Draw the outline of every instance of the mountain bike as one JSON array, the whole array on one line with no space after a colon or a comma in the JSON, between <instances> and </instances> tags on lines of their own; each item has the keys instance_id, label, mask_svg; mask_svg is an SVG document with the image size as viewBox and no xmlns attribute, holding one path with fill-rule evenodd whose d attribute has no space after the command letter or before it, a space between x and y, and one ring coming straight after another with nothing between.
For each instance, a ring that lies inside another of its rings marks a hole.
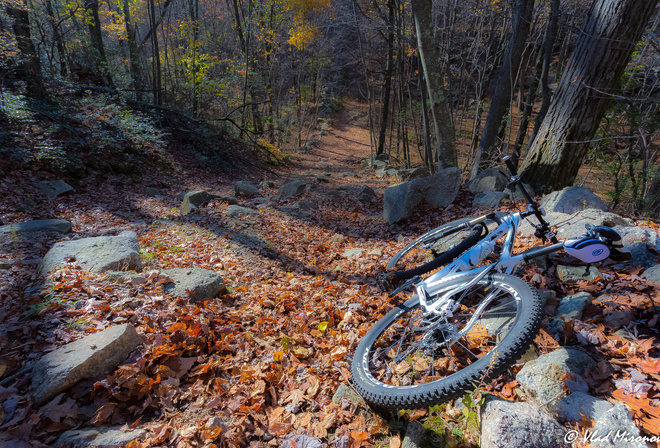
<instances>
[{"instance_id":1,"label":"mountain bike","mask_svg":"<svg viewBox=\"0 0 660 448\"><path fill-rule=\"evenodd\" d=\"M528 205L525 210L509 214L489 213L479 217L460 219L443 225L417 238L398 252L388 264L388 272L378 278L379 286L392 297L409 288L414 288L416 294L390 311L369 330L358 346L352 361L351 370L354 386L367 402L388 409L409 409L429 406L455 398L476 383L497 376L516 362L528 348L539 331L542 317L542 303L537 290L524 280L511 274L518 264L562 250L588 264L611 258L617 262L630 259L630 253L624 248L617 232L606 226L589 226L584 236L559 242L544 217L544 211L525 189L510 159L505 156L504 160L510 172L509 189L519 188ZM544 245L513 255L513 246L522 220L533 216L537 219L535 235L542 240ZM423 280L422 275L440 269Z\"/></svg>"}]
</instances>

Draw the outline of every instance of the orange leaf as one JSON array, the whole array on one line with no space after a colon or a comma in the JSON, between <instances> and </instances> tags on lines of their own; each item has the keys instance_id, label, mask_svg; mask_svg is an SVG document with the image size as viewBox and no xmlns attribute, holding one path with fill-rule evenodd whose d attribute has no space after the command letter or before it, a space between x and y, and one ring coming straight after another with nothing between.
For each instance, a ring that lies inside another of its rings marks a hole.
<instances>
[{"instance_id":1,"label":"orange leaf","mask_svg":"<svg viewBox=\"0 0 660 448\"><path fill-rule=\"evenodd\" d=\"M660 358L647 357L643 359L637 358L632 358L630 361L635 364L640 368L643 373L648 374L660 374Z\"/></svg>"},{"instance_id":2,"label":"orange leaf","mask_svg":"<svg viewBox=\"0 0 660 448\"><path fill-rule=\"evenodd\" d=\"M117 404L110 402L100 407L95 413L89 423L95 426L98 426L110 419L113 414Z\"/></svg>"},{"instance_id":3,"label":"orange leaf","mask_svg":"<svg viewBox=\"0 0 660 448\"><path fill-rule=\"evenodd\" d=\"M355 431L350 433L351 441L351 448L357 448L368 445L372 445L369 439L370 436L369 433L365 431L363 432L359 432Z\"/></svg>"}]
</instances>

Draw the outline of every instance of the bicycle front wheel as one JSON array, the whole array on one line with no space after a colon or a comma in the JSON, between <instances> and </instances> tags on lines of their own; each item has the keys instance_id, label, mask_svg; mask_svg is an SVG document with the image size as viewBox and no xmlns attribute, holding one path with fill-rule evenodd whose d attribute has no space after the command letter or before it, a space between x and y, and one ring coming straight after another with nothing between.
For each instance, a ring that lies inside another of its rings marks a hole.
<instances>
[{"instance_id":1,"label":"bicycle front wheel","mask_svg":"<svg viewBox=\"0 0 660 448\"><path fill-rule=\"evenodd\" d=\"M476 274L446 278L435 298L445 295L457 305L446 317L425 313L416 296L395 308L374 325L358 346L352 362L352 378L357 389L367 402L389 409L410 409L430 406L457 397L475 382L497 376L516 361L529 346L540 327L542 305L537 291L522 279L505 274L487 276L468 288L464 287Z\"/></svg>"},{"instance_id":2,"label":"bicycle front wheel","mask_svg":"<svg viewBox=\"0 0 660 448\"><path fill-rule=\"evenodd\" d=\"M449 263L473 246L487 233L481 223L471 228L467 224L471 218L464 218L447 223L432 230L419 237L407 245L390 260L386 268L390 271L394 271L399 278L411 278L417 275L422 275Z\"/></svg>"}]
</instances>

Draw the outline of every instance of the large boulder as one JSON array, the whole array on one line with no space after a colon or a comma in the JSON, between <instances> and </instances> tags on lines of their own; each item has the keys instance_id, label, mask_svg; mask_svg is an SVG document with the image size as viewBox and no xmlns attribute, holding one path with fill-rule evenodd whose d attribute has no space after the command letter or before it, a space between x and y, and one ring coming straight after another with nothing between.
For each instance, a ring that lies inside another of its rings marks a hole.
<instances>
[{"instance_id":1,"label":"large boulder","mask_svg":"<svg viewBox=\"0 0 660 448\"><path fill-rule=\"evenodd\" d=\"M558 212L550 212L543 218L552 225L557 226L556 235L561 240L578 237L586 233L586 224L597 226L602 225L614 228L618 226L623 227L630 226L629 221L622 217L613 213L603 211L599 209L586 209L570 214ZM535 231L534 225L538 223L533 216L522 222L519 232L523 235L533 235Z\"/></svg>"},{"instance_id":2,"label":"large boulder","mask_svg":"<svg viewBox=\"0 0 660 448\"><path fill-rule=\"evenodd\" d=\"M461 175L459 168L448 168L431 176L406 182L386 189L384 201L384 218L391 224L407 219L421 202L424 201L431 205L444 207L452 203L456 196L460 185Z\"/></svg>"},{"instance_id":3,"label":"large boulder","mask_svg":"<svg viewBox=\"0 0 660 448\"><path fill-rule=\"evenodd\" d=\"M41 262L38 269L40 273L45 273L64 265L67 260L75 259L84 270L100 273L112 270L141 270L141 262L137 234L132 231L126 231L116 236L107 236L87 238L78 240L58 242L50 249Z\"/></svg>"},{"instance_id":4,"label":"large boulder","mask_svg":"<svg viewBox=\"0 0 660 448\"><path fill-rule=\"evenodd\" d=\"M481 417L481 437L480 444L481 448L502 448L506 447L527 448L559 448L565 445L564 437L567 431L550 416L528 403L522 402L510 402L492 395L488 395L480 411Z\"/></svg>"},{"instance_id":5,"label":"large boulder","mask_svg":"<svg viewBox=\"0 0 660 448\"><path fill-rule=\"evenodd\" d=\"M546 196L541 200L541 204L547 212L556 212L569 214L588 209L598 209L606 212L609 208L607 204L595 194L585 187L579 186L565 187L563 190L554 192Z\"/></svg>"},{"instance_id":6,"label":"large boulder","mask_svg":"<svg viewBox=\"0 0 660 448\"><path fill-rule=\"evenodd\" d=\"M185 194L182 203L180 207L180 214L183 216L196 212L202 204L210 201L215 198L215 196L203 190L197 190Z\"/></svg>"},{"instance_id":7,"label":"large boulder","mask_svg":"<svg viewBox=\"0 0 660 448\"><path fill-rule=\"evenodd\" d=\"M467 186L471 191L476 193L487 192L503 192L507 186L508 182L508 178L507 175L497 168L488 168L477 175L469 182Z\"/></svg>"},{"instance_id":8,"label":"large boulder","mask_svg":"<svg viewBox=\"0 0 660 448\"><path fill-rule=\"evenodd\" d=\"M617 226L613 228L621 235L624 247L632 253L631 262L640 266L649 267L656 265L656 258L660 252L660 239L657 232L651 228L632 226Z\"/></svg>"},{"instance_id":9,"label":"large boulder","mask_svg":"<svg viewBox=\"0 0 660 448\"><path fill-rule=\"evenodd\" d=\"M302 194L305 191L307 184L304 180L294 180L284 184L279 188L278 193L283 196L294 196Z\"/></svg>"},{"instance_id":10,"label":"large boulder","mask_svg":"<svg viewBox=\"0 0 660 448\"><path fill-rule=\"evenodd\" d=\"M115 370L139 344L140 339L134 327L128 323L108 328L100 332L93 333L47 354L37 361L32 370L32 384L34 391L34 401L36 405L41 405L75 384L80 380L107 375Z\"/></svg>"},{"instance_id":11,"label":"large boulder","mask_svg":"<svg viewBox=\"0 0 660 448\"><path fill-rule=\"evenodd\" d=\"M174 281L163 285L163 291L176 297L190 297L195 300L201 301L213 299L226 290L225 282L220 275L213 271L200 268L173 268L162 272Z\"/></svg>"},{"instance_id":12,"label":"large boulder","mask_svg":"<svg viewBox=\"0 0 660 448\"><path fill-rule=\"evenodd\" d=\"M491 191L487 191L476 194L473 201L473 207L479 209L490 209L498 207L500 205L507 195L507 193L503 192Z\"/></svg>"},{"instance_id":13,"label":"large boulder","mask_svg":"<svg viewBox=\"0 0 660 448\"><path fill-rule=\"evenodd\" d=\"M574 349L562 348L541 356L537 359L529 362L518 372L516 379L525 392L540 403L547 404L550 409L555 409L556 403L564 397L565 385L562 379L566 373L571 372L581 376L586 369L592 369L596 367L596 362L584 352Z\"/></svg>"}]
</instances>

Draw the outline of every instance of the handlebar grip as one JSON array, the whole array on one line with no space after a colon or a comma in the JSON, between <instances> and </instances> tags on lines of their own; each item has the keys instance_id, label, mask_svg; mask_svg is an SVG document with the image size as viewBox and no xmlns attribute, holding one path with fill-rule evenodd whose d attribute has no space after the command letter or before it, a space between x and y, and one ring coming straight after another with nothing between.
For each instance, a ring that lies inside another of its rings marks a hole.
<instances>
[{"instance_id":1,"label":"handlebar grip","mask_svg":"<svg viewBox=\"0 0 660 448\"><path fill-rule=\"evenodd\" d=\"M509 156L504 156L503 159L508 169L513 176L515 176L518 174L515 166L511 160Z\"/></svg>"}]
</instances>

